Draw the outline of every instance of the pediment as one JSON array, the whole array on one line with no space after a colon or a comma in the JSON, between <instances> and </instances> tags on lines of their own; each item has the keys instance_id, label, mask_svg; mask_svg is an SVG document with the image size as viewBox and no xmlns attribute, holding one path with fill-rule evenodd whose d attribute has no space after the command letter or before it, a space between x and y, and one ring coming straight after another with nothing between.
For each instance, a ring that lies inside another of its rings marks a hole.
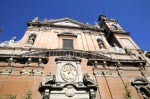
<instances>
[{"instance_id":1,"label":"pediment","mask_svg":"<svg viewBox=\"0 0 150 99\"><path fill-rule=\"evenodd\" d=\"M62 18L64 19L59 19L48 21L54 25L63 26L76 27L80 27L78 28L83 27L92 27L88 24L85 24L81 22L79 22L75 20L68 18Z\"/></svg>"},{"instance_id":2,"label":"pediment","mask_svg":"<svg viewBox=\"0 0 150 99\"><path fill-rule=\"evenodd\" d=\"M54 25L67 26L76 27L80 27L80 25L74 23L68 20L63 20L65 21L59 22L54 23Z\"/></svg>"},{"instance_id":3,"label":"pediment","mask_svg":"<svg viewBox=\"0 0 150 99\"><path fill-rule=\"evenodd\" d=\"M48 19L42 20L38 20L30 22L28 22L28 26L32 26L34 24L35 27L36 25L39 26L40 25L41 26L45 25L43 26L47 25L50 26L48 25L53 26L69 27L82 28L93 28L93 26L87 23L83 23L69 18L63 18L59 19L54 19L46 20Z\"/></svg>"}]
</instances>

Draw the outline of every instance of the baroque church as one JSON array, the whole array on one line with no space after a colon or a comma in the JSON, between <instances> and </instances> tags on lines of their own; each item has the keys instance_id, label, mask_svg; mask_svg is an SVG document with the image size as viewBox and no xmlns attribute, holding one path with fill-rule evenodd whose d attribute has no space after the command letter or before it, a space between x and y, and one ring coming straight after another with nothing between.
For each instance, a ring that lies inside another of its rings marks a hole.
<instances>
[{"instance_id":1,"label":"baroque church","mask_svg":"<svg viewBox=\"0 0 150 99\"><path fill-rule=\"evenodd\" d=\"M5 41L0 44L0 99L6 99L6 96L9 95L15 96L15 99L21 99L26 92L30 91L30 96L33 99L150 99L150 58L149 60L150 53L145 53L145 51L139 48L137 44L134 42L130 36L130 32L125 31L120 25L117 20L108 17L104 15L100 15L98 18L98 22L93 25L87 24L68 18L57 19L47 20L39 20L38 17L35 18L31 21L27 22L27 28L24 35L21 40L17 41L15 37L8 41ZM22 98L27 99L29 98Z\"/></svg>"}]
</instances>

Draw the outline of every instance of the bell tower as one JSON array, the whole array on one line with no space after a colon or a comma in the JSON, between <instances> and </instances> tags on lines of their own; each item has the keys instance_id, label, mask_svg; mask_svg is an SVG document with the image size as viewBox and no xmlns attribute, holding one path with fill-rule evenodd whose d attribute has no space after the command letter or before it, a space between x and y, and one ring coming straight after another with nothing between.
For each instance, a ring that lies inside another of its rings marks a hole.
<instances>
[{"instance_id":1,"label":"bell tower","mask_svg":"<svg viewBox=\"0 0 150 99\"><path fill-rule=\"evenodd\" d=\"M139 48L133 40L131 39L130 34L130 33L125 31L120 25L117 20L107 17L104 15L100 15L98 19L100 27L104 29L103 30L105 34L105 36L108 42L111 46L115 46L113 45L118 44L116 45L122 48L133 49L139 49Z\"/></svg>"},{"instance_id":2,"label":"bell tower","mask_svg":"<svg viewBox=\"0 0 150 99\"><path fill-rule=\"evenodd\" d=\"M105 28L107 32L113 32L122 33L126 33L124 29L120 26L117 20L110 18L109 18L104 15L100 15L98 21L100 22L100 26L104 28L104 30Z\"/></svg>"}]
</instances>

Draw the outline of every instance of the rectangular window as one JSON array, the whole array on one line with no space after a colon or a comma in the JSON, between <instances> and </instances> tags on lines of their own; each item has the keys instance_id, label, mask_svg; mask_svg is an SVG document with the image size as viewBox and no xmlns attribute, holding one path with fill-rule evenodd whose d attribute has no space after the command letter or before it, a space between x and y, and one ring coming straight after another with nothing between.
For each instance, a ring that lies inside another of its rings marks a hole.
<instances>
[{"instance_id":1,"label":"rectangular window","mask_svg":"<svg viewBox=\"0 0 150 99\"><path fill-rule=\"evenodd\" d=\"M126 48L133 49L134 47L130 40L123 38L121 38L122 43L123 43Z\"/></svg>"},{"instance_id":2,"label":"rectangular window","mask_svg":"<svg viewBox=\"0 0 150 99\"><path fill-rule=\"evenodd\" d=\"M73 49L73 40L69 39L63 39L63 49Z\"/></svg>"}]
</instances>

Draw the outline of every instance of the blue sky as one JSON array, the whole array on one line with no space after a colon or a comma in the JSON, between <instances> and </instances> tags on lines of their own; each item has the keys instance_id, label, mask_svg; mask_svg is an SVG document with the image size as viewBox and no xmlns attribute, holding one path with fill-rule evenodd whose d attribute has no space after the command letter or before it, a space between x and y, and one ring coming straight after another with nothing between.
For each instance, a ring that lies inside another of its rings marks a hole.
<instances>
[{"instance_id":1,"label":"blue sky","mask_svg":"<svg viewBox=\"0 0 150 99\"><path fill-rule=\"evenodd\" d=\"M148 50L150 50L150 30L149 32L150 26L150 0L0 0L0 26L4 31L0 33L0 42L11 39L12 37L16 36L19 41L24 34L26 29L26 23L27 21L31 21L34 17L38 16L41 20L46 18L49 19L55 19L67 17L80 21L85 23L94 24L95 21L97 21L98 16L102 14L107 16L118 20L120 24L126 31L131 32L131 36L135 42L139 45L141 49Z\"/></svg>"}]
</instances>

